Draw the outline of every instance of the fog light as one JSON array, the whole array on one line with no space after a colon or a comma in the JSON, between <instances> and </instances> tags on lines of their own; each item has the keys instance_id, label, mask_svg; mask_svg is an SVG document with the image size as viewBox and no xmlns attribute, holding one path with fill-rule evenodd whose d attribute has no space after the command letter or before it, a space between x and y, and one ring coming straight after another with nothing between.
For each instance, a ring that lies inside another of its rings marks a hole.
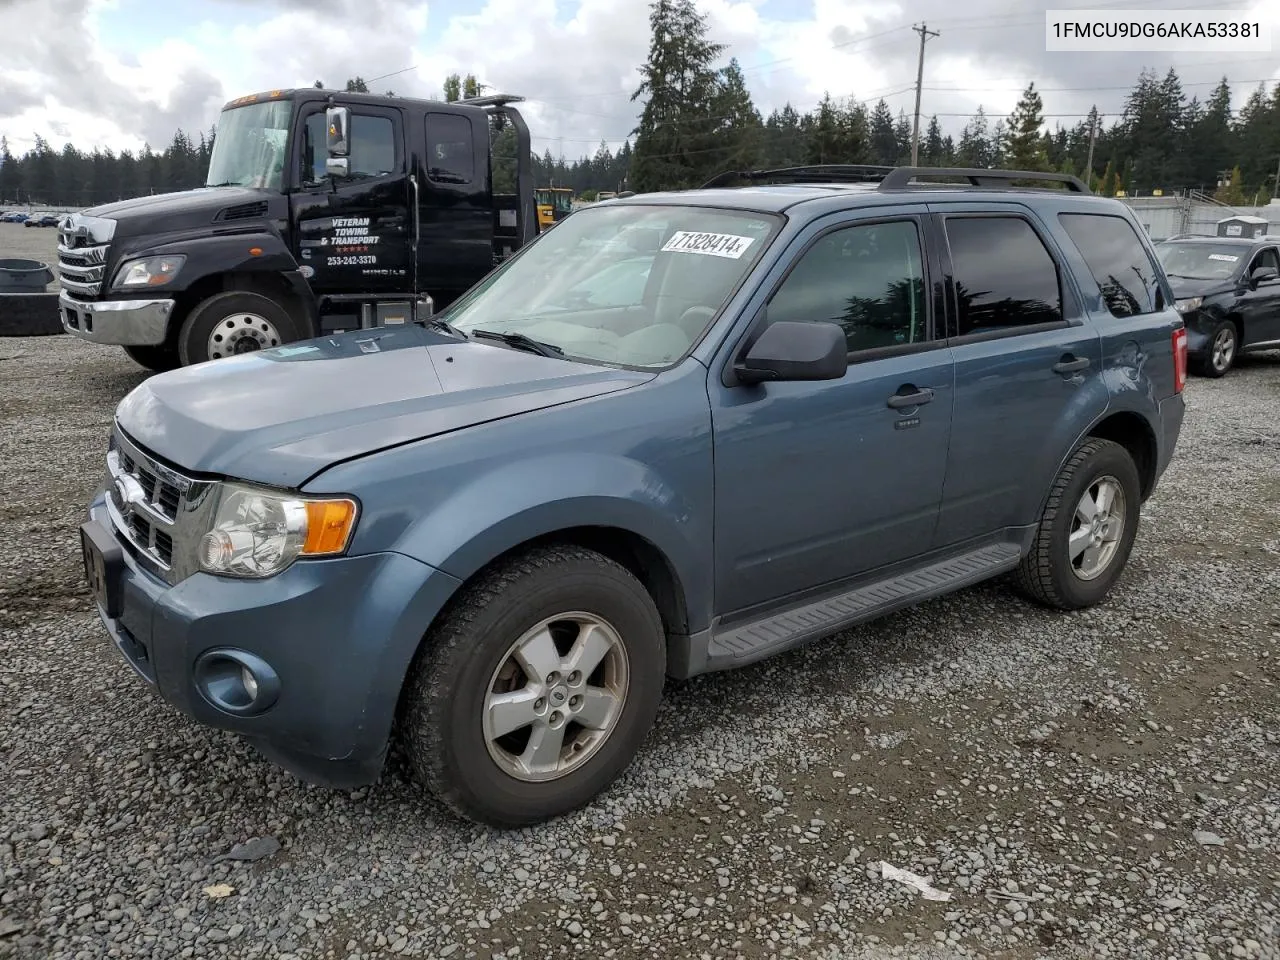
<instances>
[{"instance_id":1,"label":"fog light","mask_svg":"<svg viewBox=\"0 0 1280 960\"><path fill-rule=\"evenodd\" d=\"M204 700L219 710L232 715L251 716L265 712L275 704L280 692L280 678L268 663L254 654L233 648L223 648L206 651L193 664L192 678L195 686Z\"/></svg>"}]
</instances>

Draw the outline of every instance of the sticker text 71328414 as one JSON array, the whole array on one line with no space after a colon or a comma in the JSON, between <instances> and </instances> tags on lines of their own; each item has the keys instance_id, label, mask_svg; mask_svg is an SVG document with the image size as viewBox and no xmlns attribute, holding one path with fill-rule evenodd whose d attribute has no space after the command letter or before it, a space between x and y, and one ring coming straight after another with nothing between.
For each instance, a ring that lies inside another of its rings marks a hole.
<instances>
[{"instance_id":1,"label":"sticker text 71328414","mask_svg":"<svg viewBox=\"0 0 1280 960\"><path fill-rule=\"evenodd\" d=\"M686 231L676 231L662 247L662 252L678 252L714 256L733 259L741 258L755 238L726 234Z\"/></svg>"}]
</instances>

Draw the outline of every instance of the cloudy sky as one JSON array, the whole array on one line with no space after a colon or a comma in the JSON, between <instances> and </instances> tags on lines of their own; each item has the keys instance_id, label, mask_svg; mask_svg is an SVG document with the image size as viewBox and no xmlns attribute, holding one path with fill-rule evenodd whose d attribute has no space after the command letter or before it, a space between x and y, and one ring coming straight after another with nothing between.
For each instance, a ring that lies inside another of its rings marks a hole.
<instances>
[{"instance_id":1,"label":"cloudy sky","mask_svg":"<svg viewBox=\"0 0 1280 960\"><path fill-rule=\"evenodd\" d=\"M70 140L80 147L136 148L146 141L163 146L177 128L208 129L226 99L258 90L323 82L336 87L357 74L401 95L436 95L449 72L472 72L492 88L527 96L535 149L573 157L592 152L602 137L617 146L635 125L636 107L629 99L649 43L645 0L4 0L0 0L0 34L8 40L0 66L0 131L19 153L40 133L58 147ZM1118 110L1142 67L1179 70L1188 93L1205 97L1223 73L1233 82L1237 107L1254 87L1280 76L1280 0L1112 0L1047 2L1032 0L913 0L698 0L715 38L739 59L756 102L763 112L788 102L808 109L828 90L833 96L886 100L894 110L912 111L918 38L910 26L923 21L940 34L927 47L922 109L956 133L979 103L991 114L1006 115L1031 79L1043 92L1048 123L1073 123L1095 103L1105 112ZM1056 7L1251 11L1274 26L1277 47L1270 53L1046 53L1044 11Z\"/></svg>"}]
</instances>

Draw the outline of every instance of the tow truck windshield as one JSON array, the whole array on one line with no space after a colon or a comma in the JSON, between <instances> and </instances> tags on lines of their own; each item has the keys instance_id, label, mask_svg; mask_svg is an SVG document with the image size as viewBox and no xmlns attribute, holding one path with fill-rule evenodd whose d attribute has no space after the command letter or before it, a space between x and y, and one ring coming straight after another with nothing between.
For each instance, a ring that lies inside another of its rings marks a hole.
<instances>
[{"instance_id":1,"label":"tow truck windshield","mask_svg":"<svg viewBox=\"0 0 1280 960\"><path fill-rule=\"evenodd\" d=\"M288 134L292 112L291 101L276 100L233 107L223 111L219 119L205 186L239 186L277 190L282 190Z\"/></svg>"},{"instance_id":2,"label":"tow truck windshield","mask_svg":"<svg viewBox=\"0 0 1280 960\"><path fill-rule=\"evenodd\" d=\"M679 361L692 347L758 259L780 224L779 218L766 214L676 205L637 204L583 208L540 237L440 315L444 320L470 336L518 334L541 345L545 352L581 361L630 367L664 367Z\"/></svg>"}]
</instances>

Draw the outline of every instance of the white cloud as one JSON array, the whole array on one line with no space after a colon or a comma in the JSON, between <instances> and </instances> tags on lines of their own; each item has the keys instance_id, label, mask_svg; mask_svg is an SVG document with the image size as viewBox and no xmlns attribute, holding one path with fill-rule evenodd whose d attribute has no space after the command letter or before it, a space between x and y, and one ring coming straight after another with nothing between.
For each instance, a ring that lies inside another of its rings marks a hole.
<instances>
[{"instance_id":1,"label":"white cloud","mask_svg":"<svg viewBox=\"0 0 1280 960\"><path fill-rule=\"evenodd\" d=\"M393 74L372 86L404 95L435 95L448 72L473 72L494 88L525 95L536 148L573 157L592 152L602 136L616 143L634 127L638 105L630 101L648 45L648 7L637 0L489 0L462 14L411 0L191 0L187 12L175 1L172 35L147 37L163 27L152 17L135 31L135 0L0 0L0 33L26 40L13 44L0 64L0 130L19 151L39 132L59 148L68 138L82 148L164 146L179 125L191 133L211 126L223 101L245 92L324 81L336 87L355 74L370 78ZM789 101L804 110L823 96L886 97L894 113L913 106L918 39L910 24L923 20L940 33L927 47L923 112L938 114L953 133L980 102L994 119L1009 113L1027 80L1036 79L1049 114L1084 114L1094 102L1106 112L1117 111L1141 68L1177 65L1189 95L1206 96L1224 70L1235 81L1280 75L1280 55L1049 54L1044 51L1044 2L977 0L958 10L951 0L880 2L873 0L796 0L787 19L776 19L777 0L698 0L711 25L712 36L740 60L757 104L764 113ZM1264 0L1253 8L1280 30L1280 0ZM1237 107L1252 86L1243 83L1235 95Z\"/></svg>"}]
</instances>

